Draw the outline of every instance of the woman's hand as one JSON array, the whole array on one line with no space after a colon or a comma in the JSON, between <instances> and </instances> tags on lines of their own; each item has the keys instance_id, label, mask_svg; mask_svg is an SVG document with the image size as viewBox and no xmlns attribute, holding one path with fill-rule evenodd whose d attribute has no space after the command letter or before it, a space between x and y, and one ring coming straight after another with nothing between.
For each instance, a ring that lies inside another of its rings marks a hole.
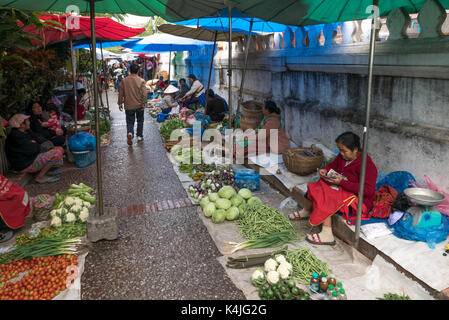
<instances>
[{"instance_id":1,"label":"woman's hand","mask_svg":"<svg viewBox=\"0 0 449 320\"><path fill-rule=\"evenodd\" d=\"M319 172L320 177L322 178L326 178L327 172L329 172L325 169L320 169Z\"/></svg>"},{"instance_id":2,"label":"woman's hand","mask_svg":"<svg viewBox=\"0 0 449 320\"><path fill-rule=\"evenodd\" d=\"M335 185L339 185L342 181L343 180L343 176L339 174L338 173L338 177L334 178L325 178L325 180Z\"/></svg>"}]
</instances>

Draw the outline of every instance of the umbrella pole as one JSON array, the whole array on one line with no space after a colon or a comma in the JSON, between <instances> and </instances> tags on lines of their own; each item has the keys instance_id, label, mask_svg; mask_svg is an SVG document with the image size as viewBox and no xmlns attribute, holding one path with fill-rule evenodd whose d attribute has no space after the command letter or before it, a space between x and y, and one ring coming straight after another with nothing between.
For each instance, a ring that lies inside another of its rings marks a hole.
<instances>
[{"instance_id":1,"label":"umbrella pole","mask_svg":"<svg viewBox=\"0 0 449 320\"><path fill-rule=\"evenodd\" d=\"M252 28L253 26L253 18L251 18L250 25L246 47L245 54L244 69L243 69L241 82L239 94L237 109L236 113L236 117L239 117L240 111L240 107L242 102L242 98L244 85L246 73L248 57L250 44ZM234 123L234 127L235 129L235 125Z\"/></svg>"},{"instance_id":2,"label":"umbrella pole","mask_svg":"<svg viewBox=\"0 0 449 320\"><path fill-rule=\"evenodd\" d=\"M75 133L79 132L78 131L77 120L77 88L76 83L75 64L75 60L73 45L72 33L70 32L69 31L70 46L71 56L72 62L71 60L72 68L72 75L73 85L74 105L74 111L75 129Z\"/></svg>"},{"instance_id":3,"label":"umbrella pole","mask_svg":"<svg viewBox=\"0 0 449 320\"><path fill-rule=\"evenodd\" d=\"M227 127L231 129L232 123L231 125L232 117L232 8L229 4L228 10L229 8L229 33L228 54L228 74L229 84L228 91L229 89L228 96L228 101L229 109L228 122Z\"/></svg>"},{"instance_id":4,"label":"umbrella pole","mask_svg":"<svg viewBox=\"0 0 449 320\"><path fill-rule=\"evenodd\" d=\"M105 72L107 68L106 69L106 64L104 60L103 53L102 41L100 41L101 54L102 60L103 69L103 73ZM108 90L109 86L105 91L107 105L107 109L108 111L110 110L108 98ZM107 84L107 80L105 79L106 80L106 84Z\"/></svg>"},{"instance_id":5,"label":"umbrella pole","mask_svg":"<svg viewBox=\"0 0 449 320\"><path fill-rule=\"evenodd\" d=\"M101 159L101 152L100 147L101 143L100 138L100 133L98 99L98 84L97 80L96 51L96 44L95 21L95 0L90 0L91 33L92 46L93 72L94 103L95 111L95 118L96 154L97 176L97 196L98 212L101 217L103 214L103 203L102 182Z\"/></svg>"},{"instance_id":6,"label":"umbrella pole","mask_svg":"<svg viewBox=\"0 0 449 320\"><path fill-rule=\"evenodd\" d=\"M210 88L211 75L213 66L213 62L215 53L215 49L216 45L218 31L215 31L214 40L213 50L211 59L210 66L208 81L207 89L206 94L206 103L203 117L202 122L202 129L206 128L205 127L205 122L207 110L207 100L208 92Z\"/></svg>"},{"instance_id":7,"label":"umbrella pole","mask_svg":"<svg viewBox=\"0 0 449 320\"><path fill-rule=\"evenodd\" d=\"M376 28L377 17L375 12L372 19L370 41L370 45L368 77L368 84L366 102L366 117L363 135L362 154L362 159L361 168L359 189L358 196L357 217L355 229L355 241L354 243L356 249L359 245L360 230L361 222L361 217L363 205L364 186L365 182L366 172L367 157L368 143L368 135L370 119L371 98L372 92L373 71L374 63ZM377 6L377 0L374 0L374 5Z\"/></svg>"},{"instance_id":8,"label":"umbrella pole","mask_svg":"<svg viewBox=\"0 0 449 320\"><path fill-rule=\"evenodd\" d=\"M171 73L171 57L172 51L170 46L169 59L169 64L168 79L170 85Z\"/></svg>"}]
</instances>

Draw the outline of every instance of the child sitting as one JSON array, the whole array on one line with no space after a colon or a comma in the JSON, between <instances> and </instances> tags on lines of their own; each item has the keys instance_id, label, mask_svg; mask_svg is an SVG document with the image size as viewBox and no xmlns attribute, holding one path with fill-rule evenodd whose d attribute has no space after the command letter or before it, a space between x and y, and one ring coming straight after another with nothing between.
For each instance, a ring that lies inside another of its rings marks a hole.
<instances>
[{"instance_id":1,"label":"child sitting","mask_svg":"<svg viewBox=\"0 0 449 320\"><path fill-rule=\"evenodd\" d=\"M57 129L61 129L61 123L60 112L59 107L52 103L48 103L50 104L47 104L47 109L49 113L49 117L48 121L41 122L41 126L49 129L55 131L57 131Z\"/></svg>"}]
</instances>

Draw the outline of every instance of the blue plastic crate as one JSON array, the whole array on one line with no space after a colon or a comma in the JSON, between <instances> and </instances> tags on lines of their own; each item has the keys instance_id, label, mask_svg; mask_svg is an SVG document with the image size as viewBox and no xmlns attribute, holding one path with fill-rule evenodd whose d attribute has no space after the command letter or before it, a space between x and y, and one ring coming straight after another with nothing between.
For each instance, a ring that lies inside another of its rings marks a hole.
<instances>
[{"instance_id":1,"label":"blue plastic crate","mask_svg":"<svg viewBox=\"0 0 449 320\"><path fill-rule=\"evenodd\" d=\"M86 167L92 164L96 161L96 152L97 151L94 150L90 151L84 151L72 152L73 156L74 154L75 163L77 167L82 168Z\"/></svg>"},{"instance_id":2,"label":"blue plastic crate","mask_svg":"<svg viewBox=\"0 0 449 320\"><path fill-rule=\"evenodd\" d=\"M260 174L255 172L253 169L240 169L242 170L238 170L234 177L235 178L235 182L238 188L246 188L252 191L256 191L260 190Z\"/></svg>"}]
</instances>

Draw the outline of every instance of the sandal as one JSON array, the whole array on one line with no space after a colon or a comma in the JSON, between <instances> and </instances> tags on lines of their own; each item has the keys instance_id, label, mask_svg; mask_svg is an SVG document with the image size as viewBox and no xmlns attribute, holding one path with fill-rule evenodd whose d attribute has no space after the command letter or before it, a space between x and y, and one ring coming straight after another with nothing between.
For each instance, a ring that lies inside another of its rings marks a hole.
<instances>
[{"instance_id":1,"label":"sandal","mask_svg":"<svg viewBox=\"0 0 449 320\"><path fill-rule=\"evenodd\" d=\"M309 218L309 216L305 217L301 217L300 213L298 212L300 211L296 211L293 213L289 214L289 216L288 216L290 220L305 220Z\"/></svg>"},{"instance_id":2,"label":"sandal","mask_svg":"<svg viewBox=\"0 0 449 320\"><path fill-rule=\"evenodd\" d=\"M36 183L41 184L51 183L59 181L61 179L58 177L53 177L55 176L51 177L50 177L43 181L42 182L36 181Z\"/></svg>"},{"instance_id":3,"label":"sandal","mask_svg":"<svg viewBox=\"0 0 449 320\"><path fill-rule=\"evenodd\" d=\"M316 234L311 234L311 236L313 240L309 239L307 235L305 238L305 240L310 243L312 244L319 245L328 245L332 246L336 245L336 241L335 240L332 242L321 242L321 241L320 237L318 233L314 233Z\"/></svg>"}]
</instances>

